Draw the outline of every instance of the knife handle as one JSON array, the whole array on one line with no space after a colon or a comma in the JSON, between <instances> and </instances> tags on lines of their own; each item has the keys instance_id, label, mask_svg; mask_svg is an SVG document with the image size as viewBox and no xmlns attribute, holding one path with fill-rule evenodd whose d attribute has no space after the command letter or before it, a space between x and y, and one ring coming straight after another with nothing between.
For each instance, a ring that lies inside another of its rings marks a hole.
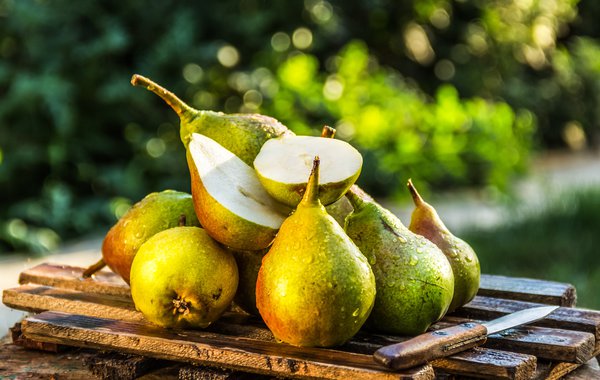
<instances>
[{"instance_id":1,"label":"knife handle","mask_svg":"<svg viewBox=\"0 0 600 380\"><path fill-rule=\"evenodd\" d=\"M471 322L467 322L454 326L422 334L403 342L383 347L377 350L374 354L374 359L387 367L394 369L402 369L412 367L426 362L435 359L448 356L461 351L483 344L487 338L487 328L481 324Z\"/></svg>"}]
</instances>

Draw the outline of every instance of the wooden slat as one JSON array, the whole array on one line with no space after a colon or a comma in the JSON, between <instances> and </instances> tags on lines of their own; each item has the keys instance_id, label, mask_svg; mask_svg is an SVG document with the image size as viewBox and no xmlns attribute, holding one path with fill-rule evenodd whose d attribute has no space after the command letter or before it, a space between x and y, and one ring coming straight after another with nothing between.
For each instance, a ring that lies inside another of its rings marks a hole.
<instances>
[{"instance_id":1,"label":"wooden slat","mask_svg":"<svg viewBox=\"0 0 600 380\"><path fill-rule=\"evenodd\" d=\"M438 359L432 362L434 369L441 372L463 376L497 379L502 378L525 379L531 379L535 372L536 366L536 360L534 356L490 349L475 348L452 357L453 361L451 362L446 358ZM469 370L465 370L465 363L479 362L479 367L471 366L475 371ZM513 365L518 362L522 364Z\"/></svg>"},{"instance_id":2,"label":"wooden slat","mask_svg":"<svg viewBox=\"0 0 600 380\"><path fill-rule=\"evenodd\" d=\"M130 287L116 274L106 270L99 271L90 278L84 279L82 275L84 268L46 263L43 263L20 273L19 280L20 285L29 283L49 286L95 293L130 297Z\"/></svg>"},{"instance_id":3,"label":"wooden slat","mask_svg":"<svg viewBox=\"0 0 600 380\"><path fill-rule=\"evenodd\" d=\"M571 307L575 305L576 297L575 288L570 284L551 281L523 278L518 278L496 275L482 274L480 286L479 295L486 296ZM85 279L81 276L85 268L47 263L22 271L19 280L20 284L30 283L98 293L129 296L129 286L115 273L105 270L96 273L93 278Z\"/></svg>"},{"instance_id":4,"label":"wooden slat","mask_svg":"<svg viewBox=\"0 0 600 380\"><path fill-rule=\"evenodd\" d=\"M4 302L11 307L40 312L49 310L110 319L118 319L124 321L144 321L142 314L136 311L130 299L121 297L87 293L64 289L58 289L44 286L24 285L18 288L4 290ZM264 341L275 342L273 335L259 319L250 316L228 313L204 331L208 333L221 334ZM477 354L483 356L477 360L470 361L464 357L470 358L472 354L459 354L449 358L440 365L450 364L452 368L462 367L466 372L475 372L492 375L503 371L501 367L507 363L507 360L501 365L490 362L485 365L481 365L488 357L484 351ZM370 355L384 344L391 344L398 341L399 337L388 336L385 340L380 336L375 336L368 334L361 334L367 338L354 340L340 348L342 350ZM518 355L509 367L515 370L528 364Z\"/></svg>"},{"instance_id":5,"label":"wooden slat","mask_svg":"<svg viewBox=\"0 0 600 380\"><path fill-rule=\"evenodd\" d=\"M593 357L595 348L595 338L593 334L578 331L525 325L500 332L489 336L484 347L529 354L541 358L554 361L584 363ZM432 329L444 328L449 326L471 321L482 322L482 321L456 317L448 317L433 325Z\"/></svg>"},{"instance_id":6,"label":"wooden slat","mask_svg":"<svg viewBox=\"0 0 600 380\"><path fill-rule=\"evenodd\" d=\"M93 374L103 379L133 380L159 368L167 367L168 361L152 359L137 355L127 355L111 352L102 352L84 359L85 364Z\"/></svg>"},{"instance_id":7,"label":"wooden slat","mask_svg":"<svg viewBox=\"0 0 600 380\"><path fill-rule=\"evenodd\" d=\"M44 311L58 311L103 318L116 319L127 321L143 321L143 315L136 311L130 300L113 296L86 293L69 290L30 285L25 285L18 288L4 290L4 300L7 305L27 310ZM593 335L575 332L564 332L562 339L553 339L548 329L538 328L539 329L526 330L519 335L515 333L508 337L498 336L493 339L496 348L508 347L518 347L523 354L531 351L542 352L544 357L554 360L563 361L567 360L576 361L587 360L591 350L588 346L593 346ZM261 321L253 317L229 313L211 326L205 331L266 341L274 341L272 334ZM356 352L370 355L383 345L396 343L404 339L400 337L368 334L361 334L340 349L352 352ZM458 356L459 363L452 366L464 365L466 370L486 370L478 367L485 358L475 361L467 368L468 361ZM445 322L445 326L461 323L466 319L456 319ZM511 364L516 368L525 364L517 361Z\"/></svg>"},{"instance_id":8,"label":"wooden slat","mask_svg":"<svg viewBox=\"0 0 600 380\"><path fill-rule=\"evenodd\" d=\"M560 307L545 318L539 321L533 323L533 325L554 328L580 331L590 333L594 335L596 344L596 348L600 348L600 312L586 309ZM454 315L462 316L475 319L489 320L497 317L528 308L542 306L540 304L522 301L518 301L486 297L476 296L471 302L455 311Z\"/></svg>"},{"instance_id":9,"label":"wooden slat","mask_svg":"<svg viewBox=\"0 0 600 380\"><path fill-rule=\"evenodd\" d=\"M413 368L400 373L387 371L378 366L369 355L354 354L330 349L308 348L301 348L278 343L215 335L200 331L177 331L156 327L145 323L120 321L52 312L45 312L35 316L27 318L22 322L22 329L25 336L31 339L106 350L115 350L162 359L195 363L204 365L221 367L261 374L277 374L281 376L300 378L320 377L327 379L351 378L356 379L431 379L435 376L432 367L428 365Z\"/></svg>"},{"instance_id":10,"label":"wooden slat","mask_svg":"<svg viewBox=\"0 0 600 380\"><path fill-rule=\"evenodd\" d=\"M136 311L132 301L128 298L103 294L97 294L85 293L73 290L56 288L46 286L32 285L23 285L20 287L3 290L3 303L9 307L21 310L36 312L40 312L50 310L79 314L112 318L121 320L134 321L140 321L144 319L142 314Z\"/></svg>"},{"instance_id":11,"label":"wooden slat","mask_svg":"<svg viewBox=\"0 0 600 380\"><path fill-rule=\"evenodd\" d=\"M574 286L570 284L552 281L524 278L511 277L496 275L482 274L480 284L478 295L483 296L516 300L569 307L574 307L576 303L576 291Z\"/></svg>"},{"instance_id":12,"label":"wooden slat","mask_svg":"<svg viewBox=\"0 0 600 380\"><path fill-rule=\"evenodd\" d=\"M588 373L590 368L595 368L589 364L593 361L591 360L587 363L581 364L559 362L539 361L533 380L556 380L561 379L567 375L578 370L579 368L586 367L581 373ZM600 377L583 377L586 379L600 379ZM593 354L596 356L600 354L600 349Z\"/></svg>"}]
</instances>

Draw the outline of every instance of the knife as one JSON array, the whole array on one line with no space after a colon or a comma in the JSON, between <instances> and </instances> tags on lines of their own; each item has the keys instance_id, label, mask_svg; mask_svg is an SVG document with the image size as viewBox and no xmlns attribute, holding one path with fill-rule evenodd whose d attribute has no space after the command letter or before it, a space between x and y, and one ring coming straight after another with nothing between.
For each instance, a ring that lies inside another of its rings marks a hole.
<instances>
[{"instance_id":1,"label":"knife","mask_svg":"<svg viewBox=\"0 0 600 380\"><path fill-rule=\"evenodd\" d=\"M385 366L394 369L403 369L426 363L428 361L451 355L482 344L486 341L488 335L494 334L510 328L526 324L542 319L560 306L542 306L518 311L484 323L468 322L446 328L425 333L403 342L382 347L374 353L374 359Z\"/></svg>"}]
</instances>

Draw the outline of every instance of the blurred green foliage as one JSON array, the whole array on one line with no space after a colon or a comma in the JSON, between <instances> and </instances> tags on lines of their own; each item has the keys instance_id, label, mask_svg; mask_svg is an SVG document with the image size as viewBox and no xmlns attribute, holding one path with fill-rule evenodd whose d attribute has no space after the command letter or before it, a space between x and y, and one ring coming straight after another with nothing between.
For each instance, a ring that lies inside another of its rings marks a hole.
<instances>
[{"instance_id":1,"label":"blurred green foliage","mask_svg":"<svg viewBox=\"0 0 600 380\"><path fill-rule=\"evenodd\" d=\"M316 134L324 123L337 127L339 137L350 141L363 152L366 161L360 184L377 197L399 196L409 175L437 189L469 185L503 188L514 175L526 169L529 151L534 147L569 145L577 149L597 140L599 124L600 68L597 17L600 5L569 0L424 1L408 2L352 0L343 2L319 0L268 1L258 0L183 2L104 1L95 3L60 0L0 0L0 251L25 250L40 252L54 248L60 240L103 230L144 194L168 188L189 190L189 182L175 115L154 96L129 86L130 75L137 72L159 81L196 107L231 112L257 112L276 117L298 133Z\"/></svg>"},{"instance_id":2,"label":"blurred green foliage","mask_svg":"<svg viewBox=\"0 0 600 380\"><path fill-rule=\"evenodd\" d=\"M598 253L598 227L600 223L600 189L585 189L579 191L555 195L549 198L547 206L541 210L527 210L513 213L512 220L501 226L490 229L473 229L462 232L461 236L471 244L478 254L481 264L482 272L515 276L541 278L574 284L577 290L579 307L600 309L600 301L597 290L600 279L600 257Z\"/></svg>"}]
</instances>

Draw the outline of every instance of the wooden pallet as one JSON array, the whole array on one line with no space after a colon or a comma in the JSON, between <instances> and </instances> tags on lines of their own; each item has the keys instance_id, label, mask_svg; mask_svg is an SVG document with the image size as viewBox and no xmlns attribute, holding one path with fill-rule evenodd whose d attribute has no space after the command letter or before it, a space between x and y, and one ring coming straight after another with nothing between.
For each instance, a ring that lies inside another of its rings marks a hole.
<instances>
[{"instance_id":1,"label":"wooden pallet","mask_svg":"<svg viewBox=\"0 0 600 380\"><path fill-rule=\"evenodd\" d=\"M362 332L345 345L334 349L300 348L277 342L260 319L229 311L218 321L205 330L189 331L166 330L149 324L135 308L131 299L128 286L116 275L103 271L87 281L81 278L82 268L43 264L20 273L21 286L3 291L3 301L8 307L39 313L24 320L22 324L23 339L34 344L83 347L91 349L138 355L142 357L168 360L262 375L297 378L408 379L428 379L450 376L510 379L556 379L576 369L600 353L600 312L575 308L575 289L567 284L547 281L483 275L479 294L472 302L436 324L431 328L441 328L468 320L485 320L543 303L563 306L549 317L532 325L508 330L491 336L484 346L400 372L389 371L374 362L371 355L378 347L402 341L403 337Z\"/></svg>"}]
</instances>

